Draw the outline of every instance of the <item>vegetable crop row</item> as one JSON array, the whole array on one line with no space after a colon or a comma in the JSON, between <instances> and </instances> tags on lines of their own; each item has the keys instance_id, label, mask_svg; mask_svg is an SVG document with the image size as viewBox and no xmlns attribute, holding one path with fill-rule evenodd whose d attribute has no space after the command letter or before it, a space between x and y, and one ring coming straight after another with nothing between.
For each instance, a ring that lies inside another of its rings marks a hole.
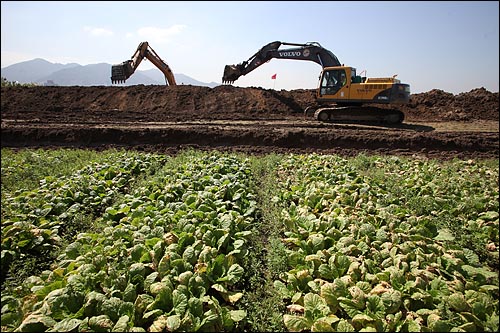
<instances>
[{"instance_id":1,"label":"vegetable crop row","mask_svg":"<svg viewBox=\"0 0 500 333\"><path fill-rule=\"evenodd\" d=\"M292 331L498 331L499 322L498 230L499 224L498 161L488 162L458 160L443 162L413 158L362 156L348 158L332 155L278 155L270 159L241 155L190 151L174 157L143 153L112 154L80 168L70 167L63 173L52 173L37 160L56 156L45 152L23 156L34 159L31 166L23 165L14 158L1 163L9 166L2 194L2 266L14 271L19 263L35 257L46 263L43 269L2 291L2 331L241 331L266 330L265 325ZM30 170L40 177L39 186L16 187L14 181Z\"/></svg>"},{"instance_id":2,"label":"vegetable crop row","mask_svg":"<svg viewBox=\"0 0 500 333\"><path fill-rule=\"evenodd\" d=\"M462 232L475 231L482 246L498 246L498 188L489 181L498 182L498 171L458 161L450 183L450 171L433 162L373 159L370 170L386 170L392 160L390 172L368 174L364 168L339 157L308 155L290 157L283 161L278 171L282 188L275 200L283 207L281 218L285 227L282 240L287 248L289 269L274 283L286 301L288 313L283 315L285 326L292 331L450 331L496 331L498 327L498 272L480 262L475 252L457 243L455 231ZM479 224L483 230L475 230Z\"/></svg>"},{"instance_id":3,"label":"vegetable crop row","mask_svg":"<svg viewBox=\"0 0 500 333\"><path fill-rule=\"evenodd\" d=\"M248 250L246 245L254 219L256 203L248 189L250 173L248 166L232 157L203 156L179 165L166 164L159 174L145 182L117 203L107 208L98 222L103 228L101 233L80 233L75 241L67 247L51 271L45 271L41 276L28 278L19 292L31 295L22 300L18 297L9 297L3 300L11 311L1 315L4 323L18 324L19 331L32 330L67 331L76 329L81 330L147 331L176 330L188 331L205 330L212 331L231 330L246 317L246 312L235 305L243 295L237 284L244 271L239 263Z\"/></svg>"},{"instance_id":4,"label":"vegetable crop row","mask_svg":"<svg viewBox=\"0 0 500 333\"><path fill-rule=\"evenodd\" d=\"M101 215L103 211L118 195L126 192L130 184L134 182L136 178L144 174L153 172L163 158L159 155L127 156L123 154L117 153L110 156L108 161L91 163L69 175L59 177L47 176L40 180L38 188L29 190L19 189L12 192L2 193L2 227L1 231L2 241L2 281L5 273L11 269L11 263L24 260L31 256L43 257L55 252L63 245L63 238L70 238L86 227L82 221L85 216L89 217Z\"/></svg>"}]
</instances>

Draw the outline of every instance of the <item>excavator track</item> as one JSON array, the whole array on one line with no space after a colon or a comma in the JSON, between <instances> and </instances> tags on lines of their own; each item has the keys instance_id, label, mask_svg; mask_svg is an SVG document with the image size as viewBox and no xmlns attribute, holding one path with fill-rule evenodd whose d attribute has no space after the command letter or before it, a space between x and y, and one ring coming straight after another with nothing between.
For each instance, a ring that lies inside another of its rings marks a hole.
<instances>
[{"instance_id":1,"label":"excavator track","mask_svg":"<svg viewBox=\"0 0 500 333\"><path fill-rule=\"evenodd\" d=\"M372 124L370 123L389 124L401 124L404 119L404 113L399 110L393 109L385 109L367 106L343 106L341 107L328 107L318 108L314 113L314 118L319 121L326 122L346 122L365 123Z\"/></svg>"}]
</instances>

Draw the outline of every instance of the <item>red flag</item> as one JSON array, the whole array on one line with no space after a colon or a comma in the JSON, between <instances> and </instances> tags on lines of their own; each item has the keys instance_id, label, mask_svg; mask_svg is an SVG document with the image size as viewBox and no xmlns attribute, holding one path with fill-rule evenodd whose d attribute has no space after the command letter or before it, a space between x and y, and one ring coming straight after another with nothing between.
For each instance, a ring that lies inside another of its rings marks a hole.
<instances>
[{"instance_id":1,"label":"red flag","mask_svg":"<svg viewBox=\"0 0 500 333\"><path fill-rule=\"evenodd\" d=\"M276 79L277 74L273 74L275 75L272 75L271 79Z\"/></svg>"}]
</instances>

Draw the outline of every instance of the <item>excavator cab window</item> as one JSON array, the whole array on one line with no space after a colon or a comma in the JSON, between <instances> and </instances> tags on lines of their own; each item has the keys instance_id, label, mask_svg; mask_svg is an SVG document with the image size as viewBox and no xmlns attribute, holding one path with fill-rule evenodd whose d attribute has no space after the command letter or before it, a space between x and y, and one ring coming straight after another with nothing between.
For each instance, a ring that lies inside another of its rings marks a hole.
<instances>
[{"instance_id":1,"label":"excavator cab window","mask_svg":"<svg viewBox=\"0 0 500 333\"><path fill-rule=\"evenodd\" d=\"M340 85L343 86L346 84L347 80L346 81L346 76L345 71L341 70L343 71L340 71L339 76L340 74L339 79Z\"/></svg>"},{"instance_id":2,"label":"excavator cab window","mask_svg":"<svg viewBox=\"0 0 500 333\"><path fill-rule=\"evenodd\" d=\"M321 95L333 95L337 93L342 87L346 82L346 75L345 70L341 69L332 69L334 70L325 71L322 79L320 89Z\"/></svg>"},{"instance_id":3,"label":"excavator cab window","mask_svg":"<svg viewBox=\"0 0 500 333\"><path fill-rule=\"evenodd\" d=\"M321 88L320 86L321 91L321 95L333 94L334 87L336 84L336 79L333 77L332 72L329 71L324 73L321 83Z\"/></svg>"}]
</instances>

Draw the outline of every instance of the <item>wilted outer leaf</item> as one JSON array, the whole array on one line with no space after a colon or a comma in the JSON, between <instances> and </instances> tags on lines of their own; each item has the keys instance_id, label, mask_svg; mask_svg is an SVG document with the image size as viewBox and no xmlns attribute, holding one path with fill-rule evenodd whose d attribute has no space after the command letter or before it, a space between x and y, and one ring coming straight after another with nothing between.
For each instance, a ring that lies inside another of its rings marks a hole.
<instances>
[{"instance_id":1,"label":"wilted outer leaf","mask_svg":"<svg viewBox=\"0 0 500 333\"><path fill-rule=\"evenodd\" d=\"M358 309L358 305L352 301L352 300L345 297L338 297L339 303L340 305L346 312L351 318L358 314L362 312Z\"/></svg>"},{"instance_id":2,"label":"wilted outer leaf","mask_svg":"<svg viewBox=\"0 0 500 333\"><path fill-rule=\"evenodd\" d=\"M340 332L354 332L355 330L353 326L346 320L345 319L341 319L338 324L337 327L337 331Z\"/></svg>"},{"instance_id":3,"label":"wilted outer leaf","mask_svg":"<svg viewBox=\"0 0 500 333\"><path fill-rule=\"evenodd\" d=\"M120 317L114 326L112 331L117 332L123 332L127 331L128 327L128 323L130 319L128 315L124 315Z\"/></svg>"},{"instance_id":4,"label":"wilted outer leaf","mask_svg":"<svg viewBox=\"0 0 500 333\"><path fill-rule=\"evenodd\" d=\"M228 281L231 283L236 283L240 279L244 272L244 270L241 266L237 264L232 264L227 273Z\"/></svg>"},{"instance_id":5,"label":"wilted outer leaf","mask_svg":"<svg viewBox=\"0 0 500 333\"><path fill-rule=\"evenodd\" d=\"M330 309L327 304L325 300L318 295L313 293L309 293L304 296L305 316L309 319L315 319L326 316L330 313Z\"/></svg>"},{"instance_id":6,"label":"wilted outer leaf","mask_svg":"<svg viewBox=\"0 0 500 333\"><path fill-rule=\"evenodd\" d=\"M141 294L139 295L138 295L134 304L135 310L137 312L142 314L144 311L148 306L150 304L154 302L154 298L150 295L146 294Z\"/></svg>"},{"instance_id":7,"label":"wilted outer leaf","mask_svg":"<svg viewBox=\"0 0 500 333\"><path fill-rule=\"evenodd\" d=\"M164 290L168 289L167 285L165 283L161 282L155 282L151 284L149 289L151 294L154 296L158 295L158 294Z\"/></svg>"},{"instance_id":8,"label":"wilted outer leaf","mask_svg":"<svg viewBox=\"0 0 500 333\"><path fill-rule=\"evenodd\" d=\"M375 320L369 316L365 314L356 314L352 319L353 326L358 330L364 327L369 323L373 322Z\"/></svg>"},{"instance_id":9,"label":"wilted outer leaf","mask_svg":"<svg viewBox=\"0 0 500 333\"><path fill-rule=\"evenodd\" d=\"M154 320L153 324L149 327L149 331L152 332L162 332L167 326L167 317L164 315L162 315L160 316Z\"/></svg>"},{"instance_id":10,"label":"wilted outer leaf","mask_svg":"<svg viewBox=\"0 0 500 333\"><path fill-rule=\"evenodd\" d=\"M451 241L455 239L455 238L449 229L440 229L439 232L439 234L433 239L438 240Z\"/></svg>"},{"instance_id":11,"label":"wilted outer leaf","mask_svg":"<svg viewBox=\"0 0 500 333\"><path fill-rule=\"evenodd\" d=\"M172 294L175 313L181 316L183 315L188 305L188 301L187 296L180 292L176 289L177 290L174 290Z\"/></svg>"},{"instance_id":12,"label":"wilted outer leaf","mask_svg":"<svg viewBox=\"0 0 500 333\"><path fill-rule=\"evenodd\" d=\"M178 315L171 315L173 316L169 316L166 321L167 329L172 332L173 331L177 330L180 326L181 322L181 317Z\"/></svg>"},{"instance_id":13,"label":"wilted outer leaf","mask_svg":"<svg viewBox=\"0 0 500 333\"><path fill-rule=\"evenodd\" d=\"M78 331L78 328L82 320L73 318L67 318L55 324L53 328L48 331L55 332L67 332Z\"/></svg>"},{"instance_id":14,"label":"wilted outer leaf","mask_svg":"<svg viewBox=\"0 0 500 333\"><path fill-rule=\"evenodd\" d=\"M315 321L311 328L312 333L313 332L334 332L335 330L332 325L334 323L340 320L339 319L338 317L334 315L330 315L332 316L324 317L320 318Z\"/></svg>"},{"instance_id":15,"label":"wilted outer leaf","mask_svg":"<svg viewBox=\"0 0 500 333\"><path fill-rule=\"evenodd\" d=\"M114 324L109 318L107 315L98 315L100 316L95 316L90 318L89 321L89 327L96 331L110 331L114 325Z\"/></svg>"},{"instance_id":16,"label":"wilted outer leaf","mask_svg":"<svg viewBox=\"0 0 500 333\"><path fill-rule=\"evenodd\" d=\"M308 321L305 317L301 316L297 316L289 315L285 314L283 317L285 326L289 331L298 332L310 329L312 323Z\"/></svg>"},{"instance_id":17,"label":"wilted outer leaf","mask_svg":"<svg viewBox=\"0 0 500 333\"><path fill-rule=\"evenodd\" d=\"M227 296L228 301L233 304L237 302L242 296L243 298L243 293L239 292L230 292Z\"/></svg>"},{"instance_id":18,"label":"wilted outer leaf","mask_svg":"<svg viewBox=\"0 0 500 333\"><path fill-rule=\"evenodd\" d=\"M451 307L455 310L459 312L469 311L470 307L466 301L464 295L461 293L454 293L448 297L448 301Z\"/></svg>"},{"instance_id":19,"label":"wilted outer leaf","mask_svg":"<svg viewBox=\"0 0 500 333\"><path fill-rule=\"evenodd\" d=\"M421 331L421 327L416 321L411 319L407 319L408 331L411 332L419 332Z\"/></svg>"},{"instance_id":20,"label":"wilted outer leaf","mask_svg":"<svg viewBox=\"0 0 500 333\"><path fill-rule=\"evenodd\" d=\"M336 289L335 288L335 284L333 283L325 283L325 284L321 286L321 296L326 302L330 307L336 308L338 305L337 297L335 293Z\"/></svg>"},{"instance_id":21,"label":"wilted outer leaf","mask_svg":"<svg viewBox=\"0 0 500 333\"><path fill-rule=\"evenodd\" d=\"M495 211L489 211L482 213L478 216L481 218L485 220L490 221L495 220L499 218L499 212Z\"/></svg>"},{"instance_id":22,"label":"wilted outer leaf","mask_svg":"<svg viewBox=\"0 0 500 333\"><path fill-rule=\"evenodd\" d=\"M238 322L242 320L246 317L246 311L244 310L232 310L229 312L230 316L230 317L233 321Z\"/></svg>"},{"instance_id":23,"label":"wilted outer leaf","mask_svg":"<svg viewBox=\"0 0 500 333\"><path fill-rule=\"evenodd\" d=\"M304 307L298 304L291 304L286 307L288 311L292 312L293 313L304 313Z\"/></svg>"},{"instance_id":24,"label":"wilted outer leaf","mask_svg":"<svg viewBox=\"0 0 500 333\"><path fill-rule=\"evenodd\" d=\"M399 309L402 303L402 296L400 292L396 290L390 290L382 294L380 297L385 307L386 312L389 313L396 313Z\"/></svg>"},{"instance_id":25,"label":"wilted outer leaf","mask_svg":"<svg viewBox=\"0 0 500 333\"><path fill-rule=\"evenodd\" d=\"M21 324L16 331L27 332L42 332L55 325L56 321L50 317L43 315L33 313L27 316Z\"/></svg>"}]
</instances>

